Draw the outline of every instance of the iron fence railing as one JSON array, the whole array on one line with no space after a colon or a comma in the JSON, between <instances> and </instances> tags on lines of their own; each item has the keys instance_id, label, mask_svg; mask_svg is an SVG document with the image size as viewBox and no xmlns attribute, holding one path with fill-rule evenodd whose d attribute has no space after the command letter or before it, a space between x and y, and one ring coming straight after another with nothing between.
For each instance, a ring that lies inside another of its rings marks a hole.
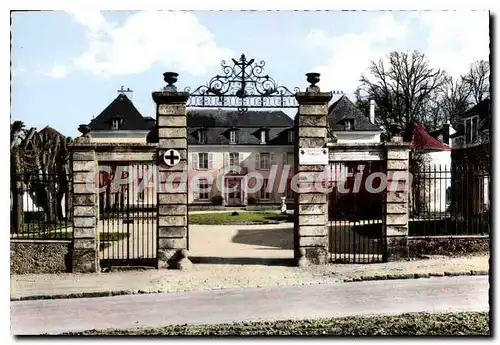
<instances>
[{"instance_id":1,"label":"iron fence railing","mask_svg":"<svg viewBox=\"0 0 500 345\"><path fill-rule=\"evenodd\" d=\"M427 165L411 169L412 181L409 200L409 236L453 236L490 235L490 172L479 166L459 166Z\"/></svg>"},{"instance_id":2,"label":"iron fence railing","mask_svg":"<svg viewBox=\"0 0 500 345\"><path fill-rule=\"evenodd\" d=\"M71 174L63 173L40 174L26 173L11 174L11 176L10 231L10 239L48 240L59 240L72 239L72 224L71 189L72 178Z\"/></svg>"}]
</instances>

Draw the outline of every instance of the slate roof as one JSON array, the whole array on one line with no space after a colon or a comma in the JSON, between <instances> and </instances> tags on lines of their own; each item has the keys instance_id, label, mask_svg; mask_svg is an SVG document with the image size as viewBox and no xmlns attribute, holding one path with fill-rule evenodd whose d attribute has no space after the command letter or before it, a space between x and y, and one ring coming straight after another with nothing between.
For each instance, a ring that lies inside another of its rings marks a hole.
<instances>
[{"instance_id":1,"label":"slate roof","mask_svg":"<svg viewBox=\"0 0 500 345\"><path fill-rule=\"evenodd\" d=\"M349 100L347 96L343 95L329 107L328 121L331 131L337 132L348 131L383 131L376 125L371 123L369 119ZM343 122L348 119L354 120L354 126L352 130L346 130Z\"/></svg>"},{"instance_id":2,"label":"slate roof","mask_svg":"<svg viewBox=\"0 0 500 345\"><path fill-rule=\"evenodd\" d=\"M228 111L221 109L216 109L212 110L208 109L188 109L187 126L190 127L234 127L238 128L249 127L293 127L293 120L282 111L252 111L250 110L244 113L241 113L237 111Z\"/></svg>"},{"instance_id":3,"label":"slate roof","mask_svg":"<svg viewBox=\"0 0 500 345\"><path fill-rule=\"evenodd\" d=\"M60 137L65 138L65 136L58 131L53 128L49 126L45 126L41 131L40 129L40 133L44 133L48 134L51 138Z\"/></svg>"},{"instance_id":4,"label":"slate roof","mask_svg":"<svg viewBox=\"0 0 500 345\"><path fill-rule=\"evenodd\" d=\"M111 123L113 118L119 118L123 119L123 123L118 130L149 130L154 127L155 122L143 117L133 104L131 100L124 94L119 94L100 114L91 121L88 125L92 131L105 130L111 130Z\"/></svg>"},{"instance_id":5,"label":"slate roof","mask_svg":"<svg viewBox=\"0 0 500 345\"><path fill-rule=\"evenodd\" d=\"M288 141L288 131L294 127L294 120L281 111L248 111L244 113L219 109L188 109L187 114L187 136L188 144L193 145L199 145L198 138L198 130L206 130L206 145L230 145L230 130L234 128L238 130L238 141L236 145L260 145L260 131L265 128L268 132L268 144L273 145L291 145ZM156 129L153 128L147 138L147 142L157 142L157 137Z\"/></svg>"}]
</instances>

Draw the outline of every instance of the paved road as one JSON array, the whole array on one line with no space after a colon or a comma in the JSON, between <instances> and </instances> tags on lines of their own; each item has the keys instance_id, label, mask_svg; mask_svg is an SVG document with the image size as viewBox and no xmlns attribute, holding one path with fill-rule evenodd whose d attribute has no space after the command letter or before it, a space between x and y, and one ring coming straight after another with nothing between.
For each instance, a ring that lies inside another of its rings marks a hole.
<instances>
[{"instance_id":1,"label":"paved road","mask_svg":"<svg viewBox=\"0 0 500 345\"><path fill-rule=\"evenodd\" d=\"M115 328L157 327L175 324L211 324L244 321L296 319L376 314L394 314L425 311L431 312L488 310L488 277L451 277L409 280L376 281L280 287L235 289L195 292L119 296L113 297L81 299L23 301L11 303L11 334L38 334L45 333L54 334L70 331Z\"/></svg>"}]
</instances>

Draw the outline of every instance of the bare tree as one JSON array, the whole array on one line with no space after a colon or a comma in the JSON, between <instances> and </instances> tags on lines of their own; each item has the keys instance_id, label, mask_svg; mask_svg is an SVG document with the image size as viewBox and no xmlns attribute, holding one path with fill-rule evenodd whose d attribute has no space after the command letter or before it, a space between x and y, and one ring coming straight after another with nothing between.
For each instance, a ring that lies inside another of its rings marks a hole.
<instances>
[{"instance_id":1,"label":"bare tree","mask_svg":"<svg viewBox=\"0 0 500 345\"><path fill-rule=\"evenodd\" d=\"M489 62L484 60L480 60L471 64L469 71L462 77L465 83L470 90L472 98L475 104L477 104L490 95L490 69Z\"/></svg>"},{"instance_id":2,"label":"bare tree","mask_svg":"<svg viewBox=\"0 0 500 345\"><path fill-rule=\"evenodd\" d=\"M467 110L471 105L470 97L471 95L471 90L465 81L463 76L458 79L453 79L453 77L447 75L444 82L440 101L442 109L447 119L451 122L452 126L455 126L459 120L459 115Z\"/></svg>"},{"instance_id":3,"label":"bare tree","mask_svg":"<svg viewBox=\"0 0 500 345\"><path fill-rule=\"evenodd\" d=\"M441 87L445 80L445 74L443 70L430 68L428 61L424 54L415 51L411 52L392 52L387 57L387 64L381 58L377 63L372 61L369 67L370 77L362 75L360 80L361 84L360 88L369 98L374 99L378 107L378 118L390 137L409 129L413 120L425 120L425 116L428 112L429 103L435 94Z\"/></svg>"}]
</instances>

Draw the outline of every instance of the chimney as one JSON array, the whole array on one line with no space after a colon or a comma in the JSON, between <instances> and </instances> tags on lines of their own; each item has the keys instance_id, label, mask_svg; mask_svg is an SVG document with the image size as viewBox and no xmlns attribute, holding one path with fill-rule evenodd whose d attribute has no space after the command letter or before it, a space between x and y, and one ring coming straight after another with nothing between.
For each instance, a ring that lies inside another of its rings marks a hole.
<instances>
[{"instance_id":1,"label":"chimney","mask_svg":"<svg viewBox=\"0 0 500 345\"><path fill-rule=\"evenodd\" d=\"M442 140L444 144L450 145L450 123L448 122L444 124L443 123L442 132L442 136L443 140Z\"/></svg>"},{"instance_id":2,"label":"chimney","mask_svg":"<svg viewBox=\"0 0 500 345\"><path fill-rule=\"evenodd\" d=\"M375 102L374 100L370 100L370 122L373 124L375 124Z\"/></svg>"},{"instance_id":3,"label":"chimney","mask_svg":"<svg viewBox=\"0 0 500 345\"><path fill-rule=\"evenodd\" d=\"M123 85L122 87L121 85L121 89L117 91L120 94L126 95L129 100L133 102L133 90L129 89L131 88L124 89Z\"/></svg>"}]
</instances>

